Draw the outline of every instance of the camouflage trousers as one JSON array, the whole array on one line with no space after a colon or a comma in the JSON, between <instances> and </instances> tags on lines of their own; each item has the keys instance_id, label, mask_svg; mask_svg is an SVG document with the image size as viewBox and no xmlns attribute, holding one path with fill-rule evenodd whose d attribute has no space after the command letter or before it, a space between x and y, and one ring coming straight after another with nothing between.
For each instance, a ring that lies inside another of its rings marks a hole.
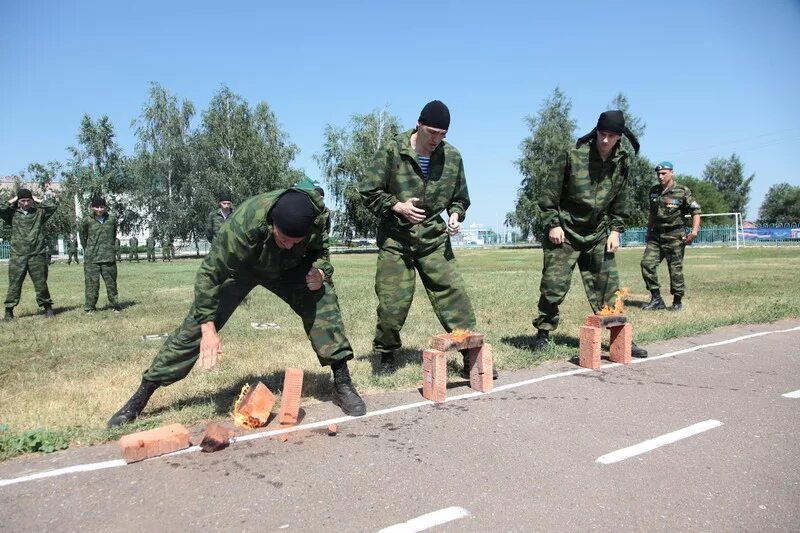
<instances>
[{"instance_id":1,"label":"camouflage trousers","mask_svg":"<svg viewBox=\"0 0 800 533\"><path fill-rule=\"evenodd\" d=\"M148 247L147 252L147 261L150 262L156 262L155 251L155 249L149 249Z\"/></svg>"},{"instance_id":2,"label":"camouflage trousers","mask_svg":"<svg viewBox=\"0 0 800 533\"><path fill-rule=\"evenodd\" d=\"M69 251L68 254L68 264L71 264L73 258L76 263L77 264L81 264L79 263L78 252L76 251Z\"/></svg>"},{"instance_id":3,"label":"camouflage trousers","mask_svg":"<svg viewBox=\"0 0 800 533\"><path fill-rule=\"evenodd\" d=\"M170 261L171 263L171 255L169 247L162 247L162 261Z\"/></svg>"},{"instance_id":4,"label":"camouflage trousers","mask_svg":"<svg viewBox=\"0 0 800 533\"><path fill-rule=\"evenodd\" d=\"M567 242L559 246L555 245L548 240L543 241L544 263L540 288L540 296L538 304L539 316L533 320L533 325L538 329L550 331L557 329L559 321L559 306L564 300L570 288L574 266L578 265L586 294L593 312L598 312L603 305L613 306L616 299L615 293L619 287L619 279L614 254L605 252L606 239L601 239L597 244L585 249L579 249Z\"/></svg>"},{"instance_id":5,"label":"camouflage trousers","mask_svg":"<svg viewBox=\"0 0 800 533\"><path fill-rule=\"evenodd\" d=\"M9 284L4 308L12 308L18 305L24 280L29 273L35 290L37 305L41 307L52 307L52 301L47 283L48 271L48 262L46 254L26 256L11 255L8 266L9 278Z\"/></svg>"},{"instance_id":6,"label":"camouflage trousers","mask_svg":"<svg viewBox=\"0 0 800 533\"><path fill-rule=\"evenodd\" d=\"M412 303L415 289L417 271L438 319L446 333L458 328L475 330L476 326L475 314L463 280L457 268L455 257L448 239L428 253L421 255L410 252L392 239L387 239L381 248L377 261L375 291L379 301L377 309L377 323L373 349L381 354L401 348L400 331L404 325Z\"/></svg>"},{"instance_id":7,"label":"camouflage trousers","mask_svg":"<svg viewBox=\"0 0 800 533\"><path fill-rule=\"evenodd\" d=\"M345 333L337 297L332 283L325 282L319 291L310 291L303 280L307 267L300 278L267 281L239 277L225 281L220 288L218 310L214 321L217 331L221 330L238 306L255 286L261 285L287 303L302 320L304 329L321 365L326 366L338 361L352 359L353 352ZM194 304L184 322L169 336L149 367L143 374L144 379L164 385L168 385L182 379L188 375L199 356L201 337L201 326L195 317Z\"/></svg>"},{"instance_id":8,"label":"camouflage trousers","mask_svg":"<svg viewBox=\"0 0 800 533\"><path fill-rule=\"evenodd\" d=\"M84 311L91 311L95 310L99 295L100 278L102 277L105 283L108 302L113 308L119 308L117 286L117 268L116 263L91 263L84 260L85 284L85 298Z\"/></svg>"},{"instance_id":9,"label":"camouflage trousers","mask_svg":"<svg viewBox=\"0 0 800 533\"><path fill-rule=\"evenodd\" d=\"M140 262L139 258L138 249L137 251L133 251L129 252L128 256L128 260L129 262L133 261Z\"/></svg>"},{"instance_id":10,"label":"camouflage trousers","mask_svg":"<svg viewBox=\"0 0 800 533\"><path fill-rule=\"evenodd\" d=\"M657 273L657 268L664 259L666 259L670 278L670 291L671 295L683 296L685 292L685 284L682 264L686 245L683 243L684 231L680 229L662 233L652 232L648 239L641 263L641 271L647 290L656 290L660 288Z\"/></svg>"}]
</instances>

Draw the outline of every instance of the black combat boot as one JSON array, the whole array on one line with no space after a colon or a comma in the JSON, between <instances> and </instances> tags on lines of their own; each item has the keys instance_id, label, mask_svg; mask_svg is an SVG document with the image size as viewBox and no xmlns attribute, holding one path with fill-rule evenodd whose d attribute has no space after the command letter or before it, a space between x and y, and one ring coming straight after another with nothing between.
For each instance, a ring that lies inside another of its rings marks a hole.
<instances>
[{"instance_id":1,"label":"black combat boot","mask_svg":"<svg viewBox=\"0 0 800 533\"><path fill-rule=\"evenodd\" d=\"M52 318L55 316L53 311L52 308L53 307L46 307L44 310L45 317L48 318Z\"/></svg>"},{"instance_id":2,"label":"black combat boot","mask_svg":"<svg viewBox=\"0 0 800 533\"><path fill-rule=\"evenodd\" d=\"M13 308L6 308L5 311L4 320L6 321L10 321L14 319Z\"/></svg>"},{"instance_id":3,"label":"black combat boot","mask_svg":"<svg viewBox=\"0 0 800 533\"><path fill-rule=\"evenodd\" d=\"M673 298L672 310L675 311L681 311L682 309L682 296L680 295L674 295Z\"/></svg>"},{"instance_id":4,"label":"black combat boot","mask_svg":"<svg viewBox=\"0 0 800 533\"><path fill-rule=\"evenodd\" d=\"M112 428L128 423L136 419L145 407L155 390L160 387L160 384L142 379L141 385L133 395L111 418L107 423L107 427Z\"/></svg>"},{"instance_id":5,"label":"black combat boot","mask_svg":"<svg viewBox=\"0 0 800 533\"><path fill-rule=\"evenodd\" d=\"M470 359L469 350L462 350L461 353L462 355L463 365L462 369L460 373L461 378L469 380L470 376ZM494 380L498 379L498 373L496 369L493 364L492 373L492 379Z\"/></svg>"},{"instance_id":6,"label":"black combat boot","mask_svg":"<svg viewBox=\"0 0 800 533\"><path fill-rule=\"evenodd\" d=\"M395 355L393 351L387 352L376 352L376 354L380 354L380 363L378 369L378 374L387 374L395 372L396 368Z\"/></svg>"},{"instance_id":7,"label":"black combat boot","mask_svg":"<svg viewBox=\"0 0 800 533\"><path fill-rule=\"evenodd\" d=\"M632 341L631 352L632 357L643 358L647 358L648 356L648 351L643 348L639 347L634 343Z\"/></svg>"},{"instance_id":8,"label":"black combat boot","mask_svg":"<svg viewBox=\"0 0 800 533\"><path fill-rule=\"evenodd\" d=\"M662 298L658 289L652 289L651 292L651 301L641 309L646 310L661 310L667 308Z\"/></svg>"},{"instance_id":9,"label":"black combat boot","mask_svg":"<svg viewBox=\"0 0 800 533\"><path fill-rule=\"evenodd\" d=\"M549 331L545 330L539 329L533 341L532 346L532 350L533 352L544 350L549 344Z\"/></svg>"},{"instance_id":10,"label":"black combat boot","mask_svg":"<svg viewBox=\"0 0 800 533\"><path fill-rule=\"evenodd\" d=\"M353 387L346 361L338 361L331 365L334 379L334 392L333 403L341 408L344 413L350 416L363 416L366 412L366 407L364 402Z\"/></svg>"}]
</instances>

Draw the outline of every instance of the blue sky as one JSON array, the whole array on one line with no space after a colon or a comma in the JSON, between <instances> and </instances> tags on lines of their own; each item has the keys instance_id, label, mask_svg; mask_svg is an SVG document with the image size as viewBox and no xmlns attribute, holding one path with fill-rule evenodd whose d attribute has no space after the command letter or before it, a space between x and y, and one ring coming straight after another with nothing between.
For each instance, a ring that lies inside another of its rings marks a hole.
<instances>
[{"instance_id":1,"label":"blue sky","mask_svg":"<svg viewBox=\"0 0 800 533\"><path fill-rule=\"evenodd\" d=\"M404 1L272 2L0 2L0 175L16 174L33 161L66 160L65 146L74 144L81 116L107 114L116 126L120 145L130 155L136 142L130 122L138 115L152 80L202 110L223 83L252 103L266 100L301 153L295 163L316 180L320 172L312 156L320 151L325 124L346 125L350 115L385 107L411 128L424 102L439 98L449 105L452 117L449 139L463 154L473 203L467 222L497 226L513 207L521 177L515 166L521 140L529 133L524 118L535 113L557 85L571 98L579 135L591 129L600 113L620 90L628 96L633 111L647 123L641 152L654 161L672 160L678 172L699 176L709 159L739 153L748 174L756 173L747 217L754 219L769 185L784 181L800 186L796 162L800 130L800 2L796 1L540 2Z\"/></svg>"}]
</instances>

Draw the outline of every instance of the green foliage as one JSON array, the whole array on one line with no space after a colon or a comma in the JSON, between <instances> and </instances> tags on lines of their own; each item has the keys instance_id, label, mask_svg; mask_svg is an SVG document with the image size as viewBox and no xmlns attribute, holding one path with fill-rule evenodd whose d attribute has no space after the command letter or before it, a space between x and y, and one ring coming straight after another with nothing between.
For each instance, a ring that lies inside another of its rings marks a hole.
<instances>
[{"instance_id":1,"label":"green foliage","mask_svg":"<svg viewBox=\"0 0 800 533\"><path fill-rule=\"evenodd\" d=\"M709 182L687 175L676 175L674 178L677 183L689 187L693 196L700 204L702 212L706 214L729 212L726 198ZM734 216L729 217L717 217L707 220L706 223L712 225L734 224Z\"/></svg>"},{"instance_id":2,"label":"green foliage","mask_svg":"<svg viewBox=\"0 0 800 533\"><path fill-rule=\"evenodd\" d=\"M523 176L514 211L506 214L506 224L520 228L525 239L531 235L541 235L542 231L539 208L536 203L541 193L543 182L562 164L565 154L574 143L573 135L577 124L570 116L572 102L557 86L550 97L545 100L535 117L530 116L525 119L531 132L531 136L524 138L520 146L521 157L516 163Z\"/></svg>"},{"instance_id":3,"label":"green foliage","mask_svg":"<svg viewBox=\"0 0 800 533\"><path fill-rule=\"evenodd\" d=\"M66 431L43 428L32 429L19 432L12 431L7 424L0 424L0 460L4 460L21 454L38 452L49 453L68 448L70 443L70 432Z\"/></svg>"},{"instance_id":4,"label":"green foliage","mask_svg":"<svg viewBox=\"0 0 800 533\"><path fill-rule=\"evenodd\" d=\"M706 166L703 172L703 179L712 184L722 195L726 199L727 208L724 212L740 212L745 219L746 215L746 207L750 197L751 184L755 176L755 173L746 178L744 176L743 164L738 156L734 152L729 159L719 158L713 158Z\"/></svg>"},{"instance_id":5,"label":"green foliage","mask_svg":"<svg viewBox=\"0 0 800 533\"><path fill-rule=\"evenodd\" d=\"M775 224L800 223L800 186L793 186L785 182L771 186L768 191L759 211L759 222L763 224Z\"/></svg>"},{"instance_id":6,"label":"green foliage","mask_svg":"<svg viewBox=\"0 0 800 533\"><path fill-rule=\"evenodd\" d=\"M367 171L376 153L384 142L400 133L400 120L384 110L376 110L366 114L357 114L352 116L347 128L329 125L325 125L323 153L313 155L322 172L322 176L331 192L332 201L328 202L339 210L338 216L332 218L333 232L347 239L356 236L374 236L377 226L377 219L363 206L358 190L358 184Z\"/></svg>"}]
</instances>

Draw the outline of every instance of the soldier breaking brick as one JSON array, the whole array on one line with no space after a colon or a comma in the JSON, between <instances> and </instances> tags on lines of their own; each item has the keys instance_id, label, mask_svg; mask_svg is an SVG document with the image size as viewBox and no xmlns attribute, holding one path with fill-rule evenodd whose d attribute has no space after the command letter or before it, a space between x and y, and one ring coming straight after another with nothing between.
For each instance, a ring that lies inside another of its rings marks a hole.
<instances>
[{"instance_id":1,"label":"soldier breaking brick","mask_svg":"<svg viewBox=\"0 0 800 533\"><path fill-rule=\"evenodd\" d=\"M320 197L312 191L298 188L263 193L244 202L220 228L210 251L197 272L195 283L195 299L185 320L169 337L143 376L139 389L107 423L110 428L130 422L138 417L156 390L186 377L196 363L208 371L221 359L222 343L218 333L251 290L259 284L286 302L302 320L305 331L321 365L331 367L334 381L334 401L347 415L358 416L366 413L365 404L353 387L347 364L354 357L351 345L346 337L332 278L334 269L329 260L329 239L324 227L329 214Z\"/></svg>"}]
</instances>

